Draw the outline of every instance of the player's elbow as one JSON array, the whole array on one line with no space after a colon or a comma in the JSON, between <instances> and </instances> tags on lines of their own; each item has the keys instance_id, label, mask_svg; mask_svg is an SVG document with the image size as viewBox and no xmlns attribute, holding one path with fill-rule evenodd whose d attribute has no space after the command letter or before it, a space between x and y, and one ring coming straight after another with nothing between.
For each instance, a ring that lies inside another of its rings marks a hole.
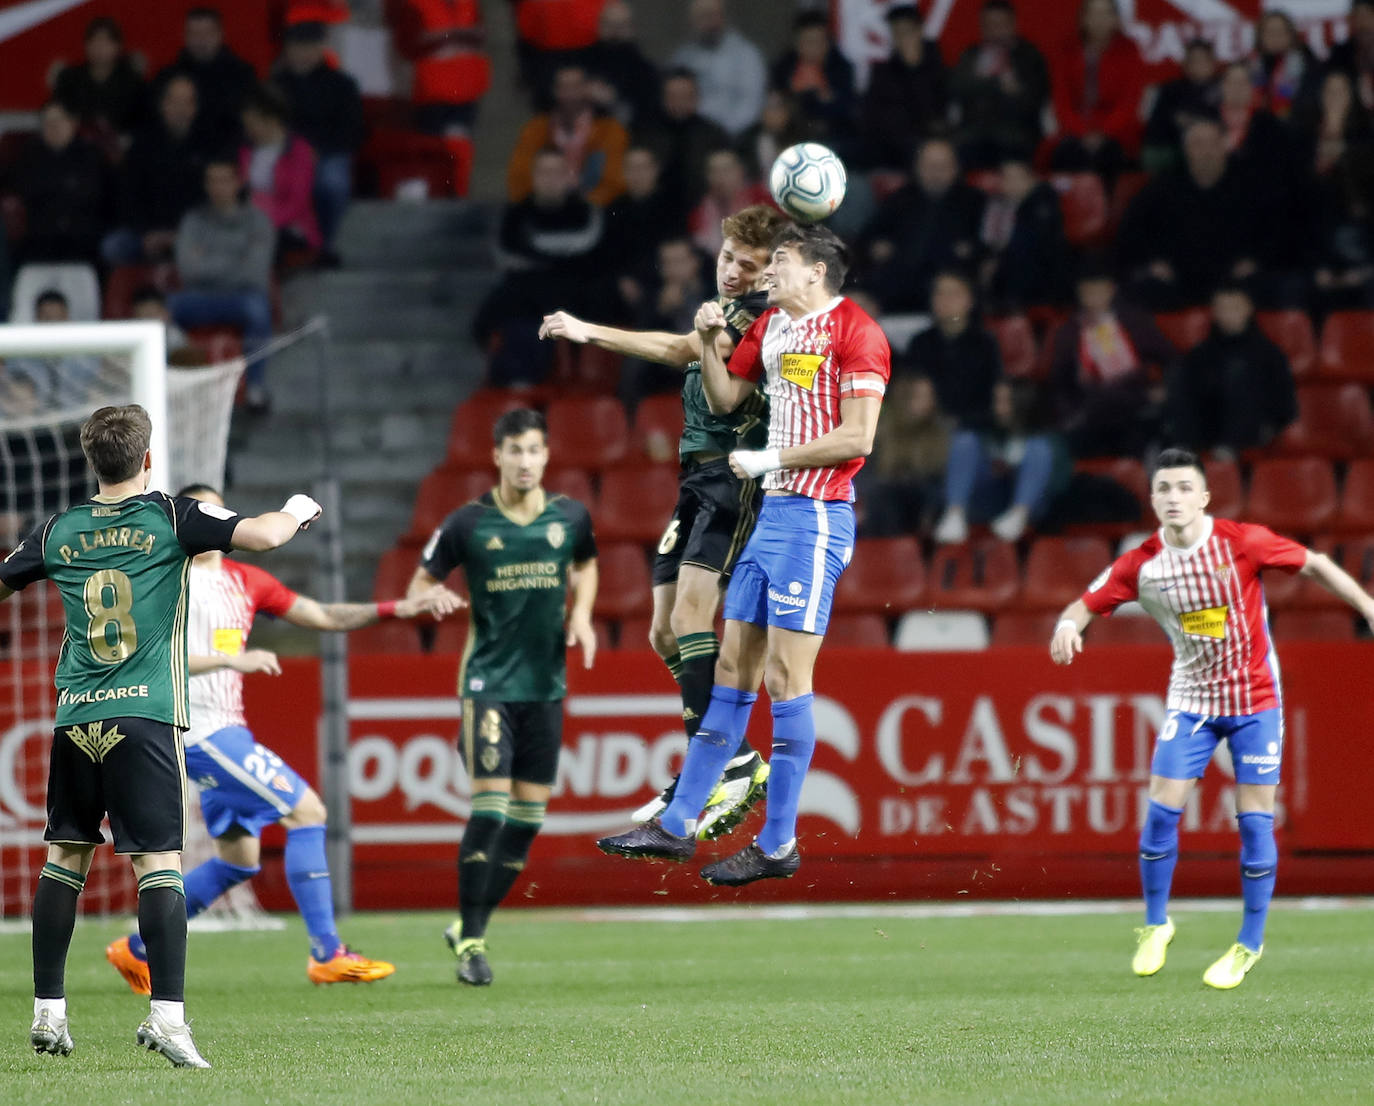
<instances>
[{"instance_id":1,"label":"player's elbow","mask_svg":"<svg viewBox=\"0 0 1374 1106\"><path fill-rule=\"evenodd\" d=\"M1299 571L1300 575L1308 577L1324 575L1327 568L1333 564L1326 554L1318 551L1309 549L1304 564Z\"/></svg>"}]
</instances>

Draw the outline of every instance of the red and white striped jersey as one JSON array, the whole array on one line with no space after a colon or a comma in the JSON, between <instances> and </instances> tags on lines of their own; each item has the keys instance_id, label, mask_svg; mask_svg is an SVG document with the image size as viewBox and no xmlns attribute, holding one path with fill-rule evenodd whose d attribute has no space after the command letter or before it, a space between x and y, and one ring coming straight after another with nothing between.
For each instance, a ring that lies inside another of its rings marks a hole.
<instances>
[{"instance_id":1,"label":"red and white striped jersey","mask_svg":"<svg viewBox=\"0 0 1374 1106\"><path fill-rule=\"evenodd\" d=\"M1261 526L1208 517L1204 534L1191 548L1179 549L1164 543L1161 530L1119 558L1091 584L1081 599L1095 615L1107 615L1124 603L1135 599L1163 627L1175 651L1167 699L1168 708L1217 718L1253 714L1281 705L1278 667L1270 636L1260 571L1268 567L1294 572L1306 564L1307 548Z\"/></svg>"},{"instance_id":2,"label":"red and white striped jersey","mask_svg":"<svg viewBox=\"0 0 1374 1106\"><path fill-rule=\"evenodd\" d=\"M855 397L883 397L891 370L891 351L885 335L877 323L850 299L837 296L822 308L795 320L777 307L766 310L747 331L728 362L728 371L752 381L764 380L764 390L770 401L769 447L781 449L808 443L840 426L840 400ZM852 479L865 463L861 457L835 466L775 471L764 476L763 488L791 491L817 500L853 500Z\"/></svg>"},{"instance_id":3,"label":"red and white striped jersey","mask_svg":"<svg viewBox=\"0 0 1374 1106\"><path fill-rule=\"evenodd\" d=\"M284 615L298 596L268 573L251 565L223 559L218 569L191 563L188 632L188 655L199 656L242 654L257 611L277 616ZM219 669L190 678L190 728L183 739L187 745L197 744L207 736L225 727L246 725L243 710L243 674L230 669Z\"/></svg>"}]
</instances>

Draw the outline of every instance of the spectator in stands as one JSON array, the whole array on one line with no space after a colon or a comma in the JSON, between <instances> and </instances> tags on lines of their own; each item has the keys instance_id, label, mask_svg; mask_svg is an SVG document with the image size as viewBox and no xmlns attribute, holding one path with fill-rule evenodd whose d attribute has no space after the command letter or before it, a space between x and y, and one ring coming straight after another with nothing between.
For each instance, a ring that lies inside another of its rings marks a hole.
<instances>
[{"instance_id":1,"label":"spectator in stands","mask_svg":"<svg viewBox=\"0 0 1374 1106\"><path fill-rule=\"evenodd\" d=\"M169 78L162 86L156 118L137 134L120 170L117 228L104 237L100 251L109 265L157 262L171 258L180 218L204 196L204 169L214 150L212 140L198 122L197 88L189 76L180 75Z\"/></svg>"},{"instance_id":2,"label":"spectator in stands","mask_svg":"<svg viewBox=\"0 0 1374 1106\"><path fill-rule=\"evenodd\" d=\"M268 216L277 232L277 259L292 251L319 249L321 239L312 196L315 173L315 155L309 144L287 128L287 104L281 93L272 85L260 85L248 98L242 111L245 140L239 151L240 171L248 183L252 202Z\"/></svg>"},{"instance_id":3,"label":"spectator in stands","mask_svg":"<svg viewBox=\"0 0 1374 1106\"><path fill-rule=\"evenodd\" d=\"M14 188L24 203L26 227L18 249L20 262L81 262L94 264L98 257L101 238L109 217L112 194L110 171L97 148L77 135L78 120L62 103L51 99L39 112L39 134L21 156L14 169Z\"/></svg>"},{"instance_id":4,"label":"spectator in stands","mask_svg":"<svg viewBox=\"0 0 1374 1106\"><path fill-rule=\"evenodd\" d=\"M987 202L981 229L981 240L984 252L980 283L987 301L1000 313L1013 313L1029 306L1052 305L1064 302L1068 292L1064 279L1069 251L1065 237L1062 212L1055 188L1036 177L1027 155L1006 156L1000 166L998 190Z\"/></svg>"},{"instance_id":5,"label":"spectator in stands","mask_svg":"<svg viewBox=\"0 0 1374 1106\"><path fill-rule=\"evenodd\" d=\"M507 175L508 196L515 204L527 197L532 189L533 163L538 151L550 146L561 152L579 192L594 206L604 206L623 191L623 156L629 140L624 128L613 117L597 114L591 102L585 70L578 66L562 66L553 77L553 110L530 119L522 129L509 163Z\"/></svg>"},{"instance_id":6,"label":"spectator in stands","mask_svg":"<svg viewBox=\"0 0 1374 1106\"><path fill-rule=\"evenodd\" d=\"M657 109L660 97L660 79L657 66L645 55L637 41L632 7L624 0L612 0L601 10L598 40L585 51L585 66L591 81L591 96L597 107L613 116L628 129L650 118Z\"/></svg>"},{"instance_id":7,"label":"spectator in stands","mask_svg":"<svg viewBox=\"0 0 1374 1106\"><path fill-rule=\"evenodd\" d=\"M165 296L155 285L147 284L136 288L131 298L131 319L161 322L164 326L167 361L169 365L200 366L209 363L208 353L192 343L186 333L172 318Z\"/></svg>"},{"instance_id":8,"label":"spectator in stands","mask_svg":"<svg viewBox=\"0 0 1374 1106\"><path fill-rule=\"evenodd\" d=\"M365 126L358 82L325 61L325 24L312 21L290 25L284 33L285 49L274 75L274 84L281 90L289 107L292 129L310 145L316 156L312 195L322 246L320 261L326 265L337 265L338 258L333 249L334 238L351 197L353 158L365 138Z\"/></svg>"},{"instance_id":9,"label":"spectator in stands","mask_svg":"<svg viewBox=\"0 0 1374 1106\"><path fill-rule=\"evenodd\" d=\"M1374 111L1374 0L1352 0L1348 19L1349 33L1347 40L1332 47L1327 62L1328 68L1344 72L1350 79L1359 102L1366 111Z\"/></svg>"},{"instance_id":10,"label":"spectator in stands","mask_svg":"<svg viewBox=\"0 0 1374 1106\"><path fill-rule=\"evenodd\" d=\"M1291 121L1298 131L1307 167L1319 177L1327 173L1343 158L1352 155L1358 158L1364 156L1374 143L1370 114L1356 98L1351 79L1345 71L1333 68L1322 79L1319 96L1311 109L1294 113Z\"/></svg>"},{"instance_id":11,"label":"spectator in stands","mask_svg":"<svg viewBox=\"0 0 1374 1106\"><path fill-rule=\"evenodd\" d=\"M1144 148L1141 161L1147 170L1153 172L1173 166L1178 162L1182 128L1194 118L1216 115L1220 108L1221 92L1216 54L1213 45L1203 38L1190 40L1185 49L1181 76L1161 84L1144 131Z\"/></svg>"},{"instance_id":12,"label":"spectator in stands","mask_svg":"<svg viewBox=\"0 0 1374 1106\"><path fill-rule=\"evenodd\" d=\"M1167 380L1166 417L1170 440L1201 451L1205 449L1224 451L1231 455L1268 445L1297 415L1296 392L1291 367L1283 351L1262 332L1254 320L1254 305L1246 289L1240 284L1223 284L1213 294L1211 308L1213 322L1209 336L1186 354Z\"/></svg>"},{"instance_id":13,"label":"spectator in stands","mask_svg":"<svg viewBox=\"0 0 1374 1106\"><path fill-rule=\"evenodd\" d=\"M110 382L106 379L101 358L88 354L65 354L60 356L12 358L5 366L10 374L27 376L32 380L37 398L42 405L62 409L90 406L101 397L111 395ZM69 302L63 293L53 288L41 292L35 299L33 317L36 324L65 323L71 321Z\"/></svg>"},{"instance_id":14,"label":"spectator in stands","mask_svg":"<svg viewBox=\"0 0 1374 1106\"><path fill-rule=\"evenodd\" d=\"M217 151L238 143L241 137L240 109L258 81L252 65L234 53L225 43L222 19L218 10L212 7L194 7L185 15L183 48L172 62L159 73L153 83L159 97L164 84L174 75L187 75L195 82L202 125L215 142Z\"/></svg>"},{"instance_id":15,"label":"spectator in stands","mask_svg":"<svg viewBox=\"0 0 1374 1106\"><path fill-rule=\"evenodd\" d=\"M672 54L671 65L675 68L686 68L694 75L699 92L701 114L724 129L732 138L739 136L760 118L767 85L767 74L763 55L754 43L727 24L724 0L692 0L689 12L692 40Z\"/></svg>"},{"instance_id":16,"label":"spectator in stands","mask_svg":"<svg viewBox=\"0 0 1374 1106\"><path fill-rule=\"evenodd\" d=\"M481 100L491 84L491 63L485 51L486 37L479 0L386 0L386 14L397 50L412 66L411 99L416 108L416 123L421 131L464 146L456 152L463 160L469 156L466 144Z\"/></svg>"},{"instance_id":17,"label":"spectator in stands","mask_svg":"<svg viewBox=\"0 0 1374 1106\"><path fill-rule=\"evenodd\" d=\"M566 309L578 314L589 313L610 294L599 260L604 228L602 213L577 192L564 153L551 145L537 152L533 158L532 187L525 198L507 205L500 223L497 258L506 275L480 307L473 325L477 341L494 353L489 366L489 381L496 386L518 386L539 383L551 368L553 344L539 342L538 331L542 317L552 309Z\"/></svg>"},{"instance_id":18,"label":"spectator in stands","mask_svg":"<svg viewBox=\"0 0 1374 1106\"><path fill-rule=\"evenodd\" d=\"M1322 100L1327 106L1324 119L1304 136L1305 163L1319 170L1313 181L1312 204L1315 210L1312 256L1314 266L1315 306L1320 314L1335 310L1374 307L1374 175L1374 150L1358 119L1364 108L1353 104L1345 110L1345 123L1338 122L1342 93L1349 98L1349 79L1344 70L1332 70L1325 79Z\"/></svg>"},{"instance_id":19,"label":"spectator in stands","mask_svg":"<svg viewBox=\"0 0 1374 1106\"><path fill-rule=\"evenodd\" d=\"M1250 81L1246 63L1236 62L1223 69L1219 83L1220 100L1217 114L1222 123L1227 150L1238 168L1262 181L1272 182L1274 188L1294 178L1293 144L1288 131L1262 103Z\"/></svg>"},{"instance_id":20,"label":"spectator in stands","mask_svg":"<svg viewBox=\"0 0 1374 1106\"><path fill-rule=\"evenodd\" d=\"M947 110L946 73L937 42L926 40L920 12L914 4L899 4L888 8L885 14L894 47L889 57L872 67L858 120L863 134L863 162L877 168L904 170L910 161L910 152L920 140L943 127Z\"/></svg>"},{"instance_id":21,"label":"spectator in stands","mask_svg":"<svg viewBox=\"0 0 1374 1106\"><path fill-rule=\"evenodd\" d=\"M881 411L870 457L855 482L860 486L855 506L860 510L859 528L861 537L889 537L926 532L943 500L943 486L953 429L951 420L941 412L931 378L919 373L908 373L893 379Z\"/></svg>"},{"instance_id":22,"label":"spectator in stands","mask_svg":"<svg viewBox=\"0 0 1374 1106\"><path fill-rule=\"evenodd\" d=\"M1320 65L1310 49L1301 38L1291 17L1285 11L1270 9L1261 15L1256 31L1256 48L1251 61L1252 81L1259 91L1262 104L1278 118L1286 119L1295 108L1304 108L1316 98L1321 74Z\"/></svg>"},{"instance_id":23,"label":"spectator in stands","mask_svg":"<svg viewBox=\"0 0 1374 1106\"><path fill-rule=\"evenodd\" d=\"M1265 237L1276 239L1287 233L1282 225L1263 228L1264 183L1248 179L1228 163L1224 132L1217 120L1201 119L1190 122L1184 133L1184 165L1153 178L1127 208L1117 239L1118 252L1138 298L1153 310L1171 310L1207 302L1216 286L1223 281L1250 278L1258 272L1258 251L1265 246Z\"/></svg>"},{"instance_id":24,"label":"spectator in stands","mask_svg":"<svg viewBox=\"0 0 1374 1106\"><path fill-rule=\"evenodd\" d=\"M705 254L715 257L723 243L721 224L723 219L747 206L772 203L768 189L748 178L743 160L735 150L727 147L713 152L707 161L707 192L689 216L688 225L693 244Z\"/></svg>"},{"instance_id":25,"label":"spectator in stands","mask_svg":"<svg viewBox=\"0 0 1374 1106\"><path fill-rule=\"evenodd\" d=\"M687 333L692 327L696 312L704 301L715 296L713 277L706 259L686 237L673 237L662 242L656 252L656 265L652 284L633 306L632 321L636 330ZM683 377L679 369L631 358L623 363L621 396L628 406L635 406L648 395L681 390Z\"/></svg>"},{"instance_id":26,"label":"spectator in stands","mask_svg":"<svg viewBox=\"0 0 1374 1106\"><path fill-rule=\"evenodd\" d=\"M517 52L523 81L532 93L536 110L543 111L550 107L552 85L558 70L568 65L585 66L587 50L597 41L600 13L606 0L513 0L517 34Z\"/></svg>"},{"instance_id":27,"label":"spectator in stands","mask_svg":"<svg viewBox=\"0 0 1374 1106\"><path fill-rule=\"evenodd\" d=\"M177 325L185 328L224 325L240 328L248 358L246 403L251 413L265 413L270 403L265 377L265 359L257 355L272 334L271 275L276 233L270 218L255 205L240 197L244 182L237 161L226 157L211 160L205 171L206 202L185 215L178 230L175 257L183 288L168 297L168 306Z\"/></svg>"},{"instance_id":28,"label":"spectator in stands","mask_svg":"<svg viewBox=\"0 0 1374 1106\"><path fill-rule=\"evenodd\" d=\"M659 244L669 238L681 236L686 230L686 217L662 187L658 159L652 150L643 146L632 146L625 154L625 191L605 209L605 254L612 262L621 280L621 295L628 302L637 302L641 294L639 283L645 275L652 271Z\"/></svg>"},{"instance_id":29,"label":"spectator in stands","mask_svg":"<svg viewBox=\"0 0 1374 1106\"><path fill-rule=\"evenodd\" d=\"M1043 135L1042 117L1050 95L1050 79L1046 60L1037 48L1018 33L1016 12L1010 0L985 0L980 15L980 40L964 50L950 78L950 98L958 121L956 135L964 162L969 168L993 168L1009 152L1036 149Z\"/></svg>"},{"instance_id":30,"label":"spectator in stands","mask_svg":"<svg viewBox=\"0 0 1374 1106\"><path fill-rule=\"evenodd\" d=\"M1162 392L1153 382L1153 371L1168 375L1176 358L1175 350L1148 313L1118 301L1116 284L1107 267L1089 259L1077 281L1078 311L1056 330L1051 340L1050 385L1060 429L1064 432L1075 457L1138 456L1156 432Z\"/></svg>"},{"instance_id":31,"label":"spectator in stands","mask_svg":"<svg viewBox=\"0 0 1374 1106\"><path fill-rule=\"evenodd\" d=\"M958 157L952 142L944 138L931 138L922 143L914 159L915 181L901 188L883 201L861 236L861 249L868 262L867 285L880 297L887 312L920 310L928 303L933 277L941 270L975 263L986 197L978 190L960 180Z\"/></svg>"},{"instance_id":32,"label":"spectator in stands","mask_svg":"<svg viewBox=\"0 0 1374 1106\"><path fill-rule=\"evenodd\" d=\"M747 170L754 179L765 181L777 156L791 146L808 140L810 136L808 128L797 112L795 101L788 94L777 89L770 89L766 97L760 120L741 136L739 147L745 160Z\"/></svg>"},{"instance_id":33,"label":"spectator in stands","mask_svg":"<svg viewBox=\"0 0 1374 1106\"><path fill-rule=\"evenodd\" d=\"M800 115L815 140L844 149L850 145L856 103L853 65L830 38L828 15L818 11L804 11L794 21L793 46L776 61L771 71L771 87L787 92L794 98Z\"/></svg>"},{"instance_id":34,"label":"spectator in stands","mask_svg":"<svg viewBox=\"0 0 1374 1106\"><path fill-rule=\"evenodd\" d=\"M699 94L697 78L690 69L680 68L667 72L663 84L661 109L657 116L637 133L636 142L653 150L662 168L661 180L673 201L685 211L691 209L705 192L705 164L711 151L730 145L730 138L723 129L698 111Z\"/></svg>"},{"instance_id":35,"label":"spectator in stands","mask_svg":"<svg viewBox=\"0 0 1374 1106\"><path fill-rule=\"evenodd\" d=\"M1111 180L1139 151L1141 127L1139 111L1147 80L1144 62L1136 43L1123 32L1116 0L1081 0L1078 37L1064 47L1054 67L1053 104L1060 135L1051 163L1055 168L1075 171L1092 170Z\"/></svg>"},{"instance_id":36,"label":"spectator in stands","mask_svg":"<svg viewBox=\"0 0 1374 1106\"><path fill-rule=\"evenodd\" d=\"M123 49L123 36L119 24L110 17L96 17L87 24L84 36L85 63L65 66L57 72L53 87L53 97L62 102L101 145L110 149L116 158L124 152L119 141L127 137L141 121L145 100L144 78Z\"/></svg>"},{"instance_id":37,"label":"spectator in stands","mask_svg":"<svg viewBox=\"0 0 1374 1106\"><path fill-rule=\"evenodd\" d=\"M973 282L961 271L945 270L935 278L929 304L933 325L913 336L894 375L899 376L914 372L929 378L933 384L941 411L962 428L977 427L987 417L991 404L993 386L1002 376L1001 358L995 338L980 324Z\"/></svg>"},{"instance_id":38,"label":"spectator in stands","mask_svg":"<svg viewBox=\"0 0 1374 1106\"><path fill-rule=\"evenodd\" d=\"M1062 437L1046 428L1039 411L1037 394L1031 382L999 380L994 386L988 416L980 428L957 431L951 444L944 489L945 510L932 536L938 544L958 544L967 540L969 523L986 522L995 536L1006 542L1018 542L1030 524L1039 521L1072 477L1072 462Z\"/></svg>"}]
</instances>

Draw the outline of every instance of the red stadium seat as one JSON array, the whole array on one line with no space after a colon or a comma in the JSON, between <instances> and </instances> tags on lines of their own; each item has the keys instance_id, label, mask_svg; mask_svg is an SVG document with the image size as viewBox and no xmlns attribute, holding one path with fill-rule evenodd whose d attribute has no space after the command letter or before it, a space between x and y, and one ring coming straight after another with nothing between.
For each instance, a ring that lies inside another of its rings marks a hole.
<instances>
[{"instance_id":1,"label":"red stadium seat","mask_svg":"<svg viewBox=\"0 0 1374 1106\"><path fill-rule=\"evenodd\" d=\"M436 654L461 656L464 651L471 624L466 612L461 612L458 616L450 617L433 626L432 634L427 632L424 639L428 642L428 651Z\"/></svg>"},{"instance_id":2,"label":"red stadium seat","mask_svg":"<svg viewBox=\"0 0 1374 1106\"><path fill-rule=\"evenodd\" d=\"M594 521L598 538L610 541L624 540L645 543L658 540L663 531L677 498L678 483L676 470L662 465L610 470L602 475L601 490Z\"/></svg>"},{"instance_id":3,"label":"red stadium seat","mask_svg":"<svg viewBox=\"0 0 1374 1106\"><path fill-rule=\"evenodd\" d=\"M483 388L476 391L455 408L449 433L447 462L454 467L474 469L492 467L492 427L497 418L506 412L530 405L528 394L520 391L489 388Z\"/></svg>"},{"instance_id":4,"label":"red stadium seat","mask_svg":"<svg viewBox=\"0 0 1374 1106\"><path fill-rule=\"evenodd\" d=\"M1307 312L1295 309L1256 312L1256 321L1262 331L1283 350L1289 361L1294 377L1300 380L1314 373L1317 365L1317 342L1311 319Z\"/></svg>"},{"instance_id":5,"label":"red stadium seat","mask_svg":"<svg viewBox=\"0 0 1374 1106\"><path fill-rule=\"evenodd\" d=\"M886 648L890 645L887 623L880 614L871 613L867 614L838 614L831 618L828 624L825 637L826 643L843 646L877 648Z\"/></svg>"},{"instance_id":6,"label":"red stadium seat","mask_svg":"<svg viewBox=\"0 0 1374 1106\"><path fill-rule=\"evenodd\" d=\"M629 428L624 408L618 399L608 396L587 396L556 399L550 403L546 413L552 461L557 467L605 468L623 461L628 454Z\"/></svg>"},{"instance_id":7,"label":"red stadium seat","mask_svg":"<svg viewBox=\"0 0 1374 1106\"><path fill-rule=\"evenodd\" d=\"M636 457L645 457L654 462L675 462L678 455L678 444L683 428L682 400L678 393L667 393L648 397L640 402L635 412L632 433L632 454Z\"/></svg>"},{"instance_id":8,"label":"red stadium seat","mask_svg":"<svg viewBox=\"0 0 1374 1106\"><path fill-rule=\"evenodd\" d=\"M1340 505L1332 526L1340 531L1365 533L1374 532L1374 459L1365 458L1353 461L1347 469L1342 489Z\"/></svg>"},{"instance_id":9,"label":"red stadium seat","mask_svg":"<svg viewBox=\"0 0 1374 1106\"><path fill-rule=\"evenodd\" d=\"M597 501L590 474L582 469L568 468L554 470L546 473L542 483L546 492L565 496L581 503L595 513Z\"/></svg>"},{"instance_id":10,"label":"red stadium seat","mask_svg":"<svg viewBox=\"0 0 1374 1106\"><path fill-rule=\"evenodd\" d=\"M1336 483L1330 463L1320 458L1307 458L1261 461L1253 467L1245 515L1247 520L1288 535L1307 535L1322 530L1335 516L1337 505Z\"/></svg>"},{"instance_id":11,"label":"red stadium seat","mask_svg":"<svg viewBox=\"0 0 1374 1106\"><path fill-rule=\"evenodd\" d=\"M354 631L348 635L348 649L351 654L406 654L419 653L423 651L417 622L408 621L386 621Z\"/></svg>"},{"instance_id":12,"label":"red stadium seat","mask_svg":"<svg viewBox=\"0 0 1374 1106\"><path fill-rule=\"evenodd\" d=\"M1203 462L1210 498L1208 509L1210 513L1220 518L1234 519L1240 517L1244 495L1240 469L1236 461L1229 459L1208 459Z\"/></svg>"},{"instance_id":13,"label":"red stadium seat","mask_svg":"<svg viewBox=\"0 0 1374 1106\"><path fill-rule=\"evenodd\" d=\"M1055 173L1050 180L1058 194L1063 217L1065 238L1073 247L1100 244L1106 232L1108 219L1108 201L1101 178L1094 172Z\"/></svg>"},{"instance_id":14,"label":"red stadium seat","mask_svg":"<svg viewBox=\"0 0 1374 1106\"><path fill-rule=\"evenodd\" d=\"M835 611L845 613L871 613L892 617L920 605L925 592L925 567L919 545L913 537L863 539L856 543L853 559L838 583L834 600Z\"/></svg>"},{"instance_id":15,"label":"red stadium seat","mask_svg":"<svg viewBox=\"0 0 1374 1106\"><path fill-rule=\"evenodd\" d=\"M928 571L926 603L934 609L966 609L997 614L1012 603L1020 589L1020 576L1013 545L990 538L982 538L963 545L940 547L933 556Z\"/></svg>"},{"instance_id":16,"label":"red stadium seat","mask_svg":"<svg viewBox=\"0 0 1374 1106\"><path fill-rule=\"evenodd\" d=\"M1016 612L998 613L994 621L991 642L994 646L1039 646L1047 649L1059 616L1057 611L1038 612Z\"/></svg>"},{"instance_id":17,"label":"red stadium seat","mask_svg":"<svg viewBox=\"0 0 1374 1106\"><path fill-rule=\"evenodd\" d=\"M455 469L445 465L427 475L418 488L410 527L406 536L414 541L424 542L450 512L490 490L495 485L495 473L491 470L475 470Z\"/></svg>"},{"instance_id":18,"label":"red stadium seat","mask_svg":"<svg viewBox=\"0 0 1374 1106\"><path fill-rule=\"evenodd\" d=\"M1298 389L1298 418L1273 441L1271 450L1294 456L1314 455L1331 458L1350 458L1369 453L1374 442L1374 417L1367 389L1363 385L1351 383L1342 385L1318 384L1306 385Z\"/></svg>"},{"instance_id":19,"label":"red stadium seat","mask_svg":"<svg viewBox=\"0 0 1374 1106\"><path fill-rule=\"evenodd\" d=\"M1374 534L1345 540L1341 545L1340 554L1340 562L1347 572L1368 591L1374 589Z\"/></svg>"},{"instance_id":20,"label":"red stadium seat","mask_svg":"<svg viewBox=\"0 0 1374 1106\"><path fill-rule=\"evenodd\" d=\"M1094 537L1075 537L1071 538L1039 538L1032 545L1026 562L1023 586L1018 605L1024 609L1058 609L1079 598L1088 585L1112 560L1111 547L1105 539Z\"/></svg>"},{"instance_id":21,"label":"red stadium seat","mask_svg":"<svg viewBox=\"0 0 1374 1106\"><path fill-rule=\"evenodd\" d=\"M580 346L560 339L556 347L552 383L558 394L583 393L614 395L618 388L621 374L622 356L589 343Z\"/></svg>"},{"instance_id":22,"label":"red stadium seat","mask_svg":"<svg viewBox=\"0 0 1374 1106\"><path fill-rule=\"evenodd\" d=\"M1086 632L1085 639L1094 646L1106 645L1166 644L1168 639L1161 627L1151 618L1138 615L1114 615L1110 617L1095 619Z\"/></svg>"},{"instance_id":23,"label":"red stadium seat","mask_svg":"<svg viewBox=\"0 0 1374 1106\"><path fill-rule=\"evenodd\" d=\"M1076 461L1075 470L1111 479L1132 493L1141 505L1142 511L1148 509L1150 499L1148 475L1141 462L1133 458L1122 457Z\"/></svg>"},{"instance_id":24,"label":"red stadium seat","mask_svg":"<svg viewBox=\"0 0 1374 1106\"><path fill-rule=\"evenodd\" d=\"M905 174L897 171L889 170L876 170L869 176L869 184L875 204L880 204L887 198L908 183L910 178Z\"/></svg>"},{"instance_id":25,"label":"red stadium seat","mask_svg":"<svg viewBox=\"0 0 1374 1106\"><path fill-rule=\"evenodd\" d=\"M170 261L159 264L137 264L117 266L111 270L105 280L102 292L102 318L109 320L129 319L132 315L133 295L143 286L152 285L165 294L178 288L181 284L175 267Z\"/></svg>"},{"instance_id":26,"label":"red stadium seat","mask_svg":"<svg viewBox=\"0 0 1374 1106\"><path fill-rule=\"evenodd\" d=\"M1001 186L1001 179L1000 172L995 169L969 170L965 175L965 182L969 185L991 195L1000 194Z\"/></svg>"},{"instance_id":27,"label":"red stadium seat","mask_svg":"<svg viewBox=\"0 0 1374 1106\"><path fill-rule=\"evenodd\" d=\"M374 577L373 599L378 601L395 599L403 597L419 563L422 547L420 543L403 539L399 544L381 555Z\"/></svg>"},{"instance_id":28,"label":"red stadium seat","mask_svg":"<svg viewBox=\"0 0 1374 1106\"><path fill-rule=\"evenodd\" d=\"M622 620L618 623L617 638L617 648L621 650L643 650L651 648L649 638L651 622L651 617L635 617Z\"/></svg>"},{"instance_id":29,"label":"red stadium seat","mask_svg":"<svg viewBox=\"0 0 1374 1106\"><path fill-rule=\"evenodd\" d=\"M619 619L647 615L651 608L651 579L645 551L639 544L619 543L602 546L598 553L599 586L593 613L600 618Z\"/></svg>"},{"instance_id":30,"label":"red stadium seat","mask_svg":"<svg viewBox=\"0 0 1374 1106\"><path fill-rule=\"evenodd\" d=\"M1279 641L1352 641L1355 637L1353 613L1347 608L1343 610L1285 610L1274 615L1271 626L1274 638Z\"/></svg>"},{"instance_id":31,"label":"red stadium seat","mask_svg":"<svg viewBox=\"0 0 1374 1106\"><path fill-rule=\"evenodd\" d=\"M1194 307L1177 311L1155 314L1155 321L1161 331L1180 351L1189 351L1206 337L1211 325L1210 311L1202 307Z\"/></svg>"},{"instance_id":32,"label":"red stadium seat","mask_svg":"<svg viewBox=\"0 0 1374 1106\"><path fill-rule=\"evenodd\" d=\"M1002 317L991 317L986 320L986 325L996 338L1004 372L1009 377L1017 378L1037 376L1040 365L1036 340L1030 321L1024 314Z\"/></svg>"},{"instance_id":33,"label":"red stadium seat","mask_svg":"<svg viewBox=\"0 0 1374 1106\"><path fill-rule=\"evenodd\" d=\"M1327 317L1322 328L1319 355L1319 373L1323 378L1361 381L1374 384L1374 311L1366 310L1334 311Z\"/></svg>"},{"instance_id":34,"label":"red stadium seat","mask_svg":"<svg viewBox=\"0 0 1374 1106\"><path fill-rule=\"evenodd\" d=\"M1129 171L1118 174L1111 196L1109 215L1109 228L1113 233L1120 224L1126 209L1148 182L1151 177L1148 173L1137 171Z\"/></svg>"}]
</instances>

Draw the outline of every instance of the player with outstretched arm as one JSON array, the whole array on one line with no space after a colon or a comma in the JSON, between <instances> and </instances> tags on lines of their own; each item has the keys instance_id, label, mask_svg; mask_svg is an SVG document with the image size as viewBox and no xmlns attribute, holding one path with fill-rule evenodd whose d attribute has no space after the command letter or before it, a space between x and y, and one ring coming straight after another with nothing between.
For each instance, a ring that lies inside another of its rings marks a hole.
<instances>
[{"instance_id":1,"label":"player with outstretched arm","mask_svg":"<svg viewBox=\"0 0 1374 1106\"><path fill-rule=\"evenodd\" d=\"M1140 871L1146 912L1131 967L1138 976L1151 976L1162 968L1176 928L1166 912L1177 858L1179 821L1189 796L1219 743L1226 740L1234 767L1244 916L1235 944L1204 971L1204 983L1219 990L1237 987L1262 956L1267 914L1275 884L1278 855L1274 832L1275 799L1281 773L1284 734L1280 677L1268 625L1260 570L1274 568L1311 577L1360 613L1374 627L1374 598L1327 556L1260 526L1215 518L1206 512L1209 497L1204 470L1195 454L1181 449L1165 449L1157 458L1151 480L1151 498L1161 528L1140 546L1116 559L1062 614L1049 646L1053 662L1067 666L1083 648L1083 633L1093 620L1134 599L1160 624L1175 649L1164 720L1152 760L1147 813L1140 840Z\"/></svg>"}]
</instances>

